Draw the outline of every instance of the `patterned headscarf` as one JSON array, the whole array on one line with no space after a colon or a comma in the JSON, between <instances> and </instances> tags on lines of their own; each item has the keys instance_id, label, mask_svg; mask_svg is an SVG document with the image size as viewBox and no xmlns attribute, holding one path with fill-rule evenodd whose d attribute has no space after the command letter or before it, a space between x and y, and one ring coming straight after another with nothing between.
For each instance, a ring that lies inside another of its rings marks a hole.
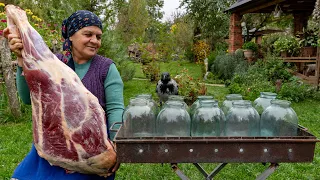
<instances>
[{"instance_id":1,"label":"patterned headscarf","mask_svg":"<svg viewBox=\"0 0 320 180\"><path fill-rule=\"evenodd\" d=\"M102 31L102 23L98 16L91 12L86 10L79 10L71 15L71 16L63 21L62 26L62 35L65 40L63 44L63 50L65 51L64 55L67 57L70 56L71 48L72 43L69 38L75 33L81 29L88 26L96 26L100 28Z\"/></svg>"}]
</instances>

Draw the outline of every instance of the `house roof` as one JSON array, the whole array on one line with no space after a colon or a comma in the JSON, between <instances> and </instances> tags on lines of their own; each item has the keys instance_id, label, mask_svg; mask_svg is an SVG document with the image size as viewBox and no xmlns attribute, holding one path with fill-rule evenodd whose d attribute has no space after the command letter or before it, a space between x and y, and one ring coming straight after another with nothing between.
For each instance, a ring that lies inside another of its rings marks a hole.
<instances>
[{"instance_id":1,"label":"house roof","mask_svg":"<svg viewBox=\"0 0 320 180\"><path fill-rule=\"evenodd\" d=\"M250 13L272 13L275 9L277 5L278 5L283 13L291 13L308 12L311 14L315 6L316 0L239 0L227 9L224 11L226 12L243 14Z\"/></svg>"}]
</instances>

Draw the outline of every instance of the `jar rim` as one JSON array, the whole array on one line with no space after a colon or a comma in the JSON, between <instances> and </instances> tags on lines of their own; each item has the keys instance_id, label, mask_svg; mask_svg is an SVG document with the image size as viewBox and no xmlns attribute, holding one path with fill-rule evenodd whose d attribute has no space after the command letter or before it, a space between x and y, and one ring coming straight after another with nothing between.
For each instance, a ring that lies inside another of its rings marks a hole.
<instances>
[{"instance_id":1,"label":"jar rim","mask_svg":"<svg viewBox=\"0 0 320 180\"><path fill-rule=\"evenodd\" d=\"M204 95L200 95L202 96L198 96L197 99L214 99L214 97L212 96Z\"/></svg>"},{"instance_id":2,"label":"jar rim","mask_svg":"<svg viewBox=\"0 0 320 180\"><path fill-rule=\"evenodd\" d=\"M277 93L269 92L260 92L260 95L273 96L277 96Z\"/></svg>"},{"instance_id":3,"label":"jar rim","mask_svg":"<svg viewBox=\"0 0 320 180\"><path fill-rule=\"evenodd\" d=\"M148 100L144 98L140 97L136 97L134 98L130 98L130 100L129 104L132 104L130 105L135 104L144 105L148 103Z\"/></svg>"},{"instance_id":4,"label":"jar rim","mask_svg":"<svg viewBox=\"0 0 320 180\"><path fill-rule=\"evenodd\" d=\"M275 100L271 100L271 104L273 104L285 106L290 106L291 104L291 102L287 100L273 99Z\"/></svg>"},{"instance_id":5,"label":"jar rim","mask_svg":"<svg viewBox=\"0 0 320 180\"><path fill-rule=\"evenodd\" d=\"M236 100L232 102L233 107L234 105L237 106L252 106L252 105L251 101L247 100Z\"/></svg>"},{"instance_id":6,"label":"jar rim","mask_svg":"<svg viewBox=\"0 0 320 180\"><path fill-rule=\"evenodd\" d=\"M139 94L135 97L140 98L138 97L145 98L151 99L152 98L152 94Z\"/></svg>"},{"instance_id":7,"label":"jar rim","mask_svg":"<svg viewBox=\"0 0 320 180\"><path fill-rule=\"evenodd\" d=\"M179 105L183 106L184 105L183 102L179 101L166 101L166 104L168 105L181 106Z\"/></svg>"},{"instance_id":8,"label":"jar rim","mask_svg":"<svg viewBox=\"0 0 320 180\"><path fill-rule=\"evenodd\" d=\"M216 104L218 103L218 101L213 99L208 99L200 101L200 104L207 104L211 103Z\"/></svg>"},{"instance_id":9,"label":"jar rim","mask_svg":"<svg viewBox=\"0 0 320 180\"><path fill-rule=\"evenodd\" d=\"M226 99L231 99L234 100L232 99L238 100L242 100L242 95L240 94L228 94L226 97Z\"/></svg>"},{"instance_id":10,"label":"jar rim","mask_svg":"<svg viewBox=\"0 0 320 180\"><path fill-rule=\"evenodd\" d=\"M184 97L179 95L170 95L169 94L168 99L179 99L184 100Z\"/></svg>"}]
</instances>

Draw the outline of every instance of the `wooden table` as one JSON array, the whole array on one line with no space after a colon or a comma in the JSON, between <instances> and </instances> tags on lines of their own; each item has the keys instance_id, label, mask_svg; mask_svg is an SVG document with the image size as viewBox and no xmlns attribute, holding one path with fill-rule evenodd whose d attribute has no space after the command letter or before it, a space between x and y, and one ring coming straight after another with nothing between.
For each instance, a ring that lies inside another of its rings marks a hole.
<instances>
[{"instance_id":1,"label":"wooden table","mask_svg":"<svg viewBox=\"0 0 320 180\"><path fill-rule=\"evenodd\" d=\"M317 60L316 57L286 57L281 59L285 60L283 61L285 62L294 62L299 63L314 62L314 64Z\"/></svg>"},{"instance_id":2,"label":"wooden table","mask_svg":"<svg viewBox=\"0 0 320 180\"><path fill-rule=\"evenodd\" d=\"M317 59L316 57L284 57L286 58L282 58L284 62L292 62L296 64L297 68L299 73L304 72L304 71L306 64L307 63L315 63L316 65ZM304 73L302 74L306 75Z\"/></svg>"},{"instance_id":3,"label":"wooden table","mask_svg":"<svg viewBox=\"0 0 320 180\"><path fill-rule=\"evenodd\" d=\"M283 61L286 62L294 62L298 68L298 71L302 71L304 67L305 63L315 63L317 62L317 58L315 57L286 57L281 59L285 60Z\"/></svg>"},{"instance_id":4,"label":"wooden table","mask_svg":"<svg viewBox=\"0 0 320 180\"><path fill-rule=\"evenodd\" d=\"M292 62L296 64L299 72L303 71L304 68L306 63L315 63L316 65L316 70L314 78L310 79L310 83L312 81L316 81L314 82L319 88L319 72L320 66L318 61L317 63L317 57L315 56L311 57L285 57L281 59L285 62ZM304 73L303 75L305 75Z\"/></svg>"}]
</instances>

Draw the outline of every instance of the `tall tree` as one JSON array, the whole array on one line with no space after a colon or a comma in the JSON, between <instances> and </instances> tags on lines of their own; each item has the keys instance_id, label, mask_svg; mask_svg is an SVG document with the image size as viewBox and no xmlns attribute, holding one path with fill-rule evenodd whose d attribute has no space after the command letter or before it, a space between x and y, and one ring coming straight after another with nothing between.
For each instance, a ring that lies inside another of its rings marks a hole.
<instances>
[{"instance_id":1,"label":"tall tree","mask_svg":"<svg viewBox=\"0 0 320 180\"><path fill-rule=\"evenodd\" d=\"M118 20L117 29L120 33L124 41L129 44L130 43L139 39L143 39L147 27L149 22L149 17L147 9L147 5L145 0L130 0L128 3L122 2L121 7L119 7Z\"/></svg>"},{"instance_id":2,"label":"tall tree","mask_svg":"<svg viewBox=\"0 0 320 180\"><path fill-rule=\"evenodd\" d=\"M61 23L63 19L67 18L70 15L74 12L78 10L88 10L94 12L98 15L101 15L104 11L102 10L106 7L107 3L107 0L63 0L65 1L57 0L49 0L51 1L45 0L6 0L6 3L9 3L17 5L25 9L31 9L31 11L39 17L43 19L45 19L46 22L51 23L55 22L56 23Z\"/></svg>"},{"instance_id":3,"label":"tall tree","mask_svg":"<svg viewBox=\"0 0 320 180\"><path fill-rule=\"evenodd\" d=\"M228 36L229 20L229 15L222 12L235 2L235 0L182 0L181 5L186 8L187 13L193 21L195 26L194 27L194 37L202 39L207 39L210 43L213 48L216 42L223 42L223 39Z\"/></svg>"},{"instance_id":4,"label":"tall tree","mask_svg":"<svg viewBox=\"0 0 320 180\"><path fill-rule=\"evenodd\" d=\"M162 29L158 26L161 26L161 20L163 17L163 13L161 9L162 9L164 4L164 0L146 0L147 4L147 8L150 19L148 27L146 30L145 39L146 42L155 42L156 40L159 36L159 30Z\"/></svg>"},{"instance_id":5,"label":"tall tree","mask_svg":"<svg viewBox=\"0 0 320 180\"><path fill-rule=\"evenodd\" d=\"M154 20L159 21L162 19L163 15L163 13L161 9L163 8L164 4L164 0L146 0L148 13L150 17Z\"/></svg>"}]
</instances>

